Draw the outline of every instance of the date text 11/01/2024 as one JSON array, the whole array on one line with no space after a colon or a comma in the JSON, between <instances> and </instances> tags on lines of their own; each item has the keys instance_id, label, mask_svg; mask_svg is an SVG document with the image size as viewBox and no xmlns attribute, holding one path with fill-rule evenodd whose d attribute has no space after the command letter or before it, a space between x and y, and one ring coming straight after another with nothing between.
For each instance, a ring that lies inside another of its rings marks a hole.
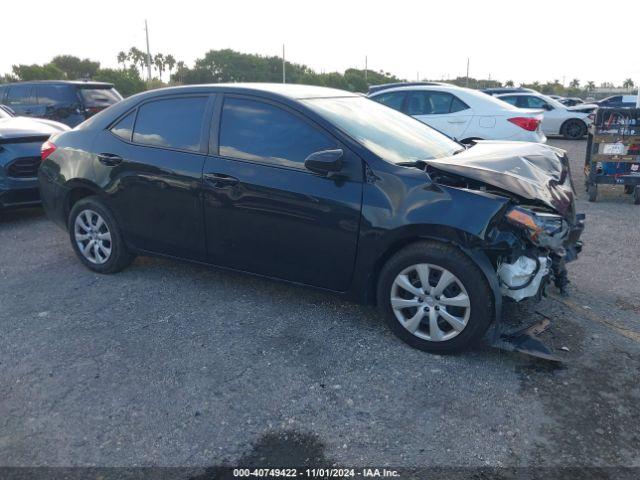
<instances>
[{"instance_id":1,"label":"date text 11/01/2024","mask_svg":"<svg viewBox=\"0 0 640 480\"><path fill-rule=\"evenodd\" d=\"M237 468L233 470L233 476L238 478L247 477L269 478L286 477L293 478L297 477L316 478L337 478L354 477L377 478L388 478L399 477L399 473L395 470L383 468L364 468L360 469L346 468L308 468L303 470L299 470L295 468L265 468L249 469Z\"/></svg>"}]
</instances>

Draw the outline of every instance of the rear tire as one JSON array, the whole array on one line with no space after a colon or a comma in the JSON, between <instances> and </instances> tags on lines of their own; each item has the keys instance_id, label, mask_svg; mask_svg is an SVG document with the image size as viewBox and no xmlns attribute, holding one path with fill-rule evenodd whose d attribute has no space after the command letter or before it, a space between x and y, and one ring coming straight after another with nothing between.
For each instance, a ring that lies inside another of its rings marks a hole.
<instances>
[{"instance_id":1,"label":"rear tire","mask_svg":"<svg viewBox=\"0 0 640 480\"><path fill-rule=\"evenodd\" d=\"M135 257L127 249L120 230L114 216L106 205L96 195L80 199L72 208L68 220L68 229L72 246L80 261L88 268L93 271L106 274L118 272L130 264Z\"/></svg>"},{"instance_id":2,"label":"rear tire","mask_svg":"<svg viewBox=\"0 0 640 480\"><path fill-rule=\"evenodd\" d=\"M389 259L380 273L377 292L378 303L391 330L403 341L413 347L425 351L444 354L458 352L466 349L482 338L493 318L494 312L493 294L484 275L472 260L456 248L439 242L424 241L406 247Z\"/></svg>"},{"instance_id":3,"label":"rear tire","mask_svg":"<svg viewBox=\"0 0 640 480\"><path fill-rule=\"evenodd\" d=\"M568 121L563 125L562 130L562 134L565 139L572 140L579 140L583 138L587 131L585 123L580 120L573 119Z\"/></svg>"},{"instance_id":4,"label":"rear tire","mask_svg":"<svg viewBox=\"0 0 640 480\"><path fill-rule=\"evenodd\" d=\"M633 195L634 195L634 204L639 205L640 205L640 185L635 186L635 187Z\"/></svg>"},{"instance_id":5,"label":"rear tire","mask_svg":"<svg viewBox=\"0 0 640 480\"><path fill-rule=\"evenodd\" d=\"M589 185L587 189L588 199L589 202L596 202L598 193L597 184L591 184L593 185Z\"/></svg>"}]
</instances>

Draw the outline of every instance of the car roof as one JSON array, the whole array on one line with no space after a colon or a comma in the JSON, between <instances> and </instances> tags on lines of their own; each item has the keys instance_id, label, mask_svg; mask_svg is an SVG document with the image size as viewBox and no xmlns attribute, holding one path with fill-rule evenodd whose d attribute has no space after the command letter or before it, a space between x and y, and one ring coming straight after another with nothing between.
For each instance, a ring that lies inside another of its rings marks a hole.
<instances>
[{"instance_id":1,"label":"car roof","mask_svg":"<svg viewBox=\"0 0 640 480\"><path fill-rule=\"evenodd\" d=\"M383 84L369 86L367 94L371 95L381 91L388 90L400 87L428 86L446 86L453 85L445 82L427 81L418 81L416 82L395 82Z\"/></svg>"},{"instance_id":2,"label":"car roof","mask_svg":"<svg viewBox=\"0 0 640 480\"><path fill-rule=\"evenodd\" d=\"M400 85L381 90L377 90L369 93L370 96L377 96L378 94L399 91L405 91L426 90L428 91L436 89L437 90L452 90L463 91L472 90L465 87L461 87L456 85L444 83L416 83L412 84L408 84Z\"/></svg>"},{"instance_id":3,"label":"car roof","mask_svg":"<svg viewBox=\"0 0 640 480\"><path fill-rule=\"evenodd\" d=\"M55 85L74 85L85 86L108 87L113 88L114 84L106 82L91 81L77 80L34 80L32 81L27 81L15 82L4 84L4 86L19 85L30 85L34 84Z\"/></svg>"},{"instance_id":4,"label":"car roof","mask_svg":"<svg viewBox=\"0 0 640 480\"><path fill-rule=\"evenodd\" d=\"M213 83L211 84L185 85L183 86L169 87L146 91L128 98L152 97L179 94L213 92L217 91L231 93L231 92L244 93L259 93L296 100L319 98L352 97L360 97L361 94L333 88L317 86L297 84L267 83Z\"/></svg>"}]
</instances>

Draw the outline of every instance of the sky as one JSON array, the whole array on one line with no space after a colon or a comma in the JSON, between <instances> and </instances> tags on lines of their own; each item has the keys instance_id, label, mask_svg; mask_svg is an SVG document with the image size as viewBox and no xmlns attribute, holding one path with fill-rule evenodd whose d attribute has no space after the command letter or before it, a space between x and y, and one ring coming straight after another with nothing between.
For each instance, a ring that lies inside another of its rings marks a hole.
<instances>
[{"instance_id":1,"label":"sky","mask_svg":"<svg viewBox=\"0 0 640 480\"><path fill-rule=\"evenodd\" d=\"M468 58L471 77L512 80L516 83L558 80L567 84L573 79L620 84L628 77L640 84L640 63L630 25L640 17L640 2L633 0L599 2L550 0L524 2L500 0L457 1L297 0L250 0L181 1L113 0L98 2L62 0L55 1L22 0L3 2L0 15L5 21L0 23L0 73L9 73L13 64L45 63L57 54L69 54L100 61L103 67L117 67L116 54L133 46L145 49L144 20L148 21L151 52L169 54L190 65L210 49L230 48L241 52L280 56L285 43L287 61L305 64L319 72L340 71L353 67L364 68L366 56L369 69L390 72L401 78L442 79L464 76ZM608 26L602 18L620 20Z\"/></svg>"}]
</instances>

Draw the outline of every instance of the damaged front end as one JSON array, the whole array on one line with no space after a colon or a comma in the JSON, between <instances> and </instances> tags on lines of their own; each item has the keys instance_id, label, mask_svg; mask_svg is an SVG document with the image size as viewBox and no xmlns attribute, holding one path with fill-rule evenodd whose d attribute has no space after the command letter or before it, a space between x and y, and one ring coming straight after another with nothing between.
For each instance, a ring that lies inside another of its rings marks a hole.
<instances>
[{"instance_id":1,"label":"damaged front end","mask_svg":"<svg viewBox=\"0 0 640 480\"><path fill-rule=\"evenodd\" d=\"M584 228L584 215L575 213L575 200L568 159L564 151L546 145L519 143L478 142L474 147L452 158L427 161L425 169L435 183L440 185L493 194L509 198L508 206L495 218L485 233L482 250L488 256L494 270L501 297L517 302L530 298L541 298L548 283L553 282L563 296L567 294L568 278L566 264L576 259L582 248L580 237ZM513 350L530 352L537 350L541 358L550 358L551 354L543 345L521 337L539 329L527 328L517 332L505 332L496 324L493 343L510 344Z\"/></svg>"}]
</instances>

